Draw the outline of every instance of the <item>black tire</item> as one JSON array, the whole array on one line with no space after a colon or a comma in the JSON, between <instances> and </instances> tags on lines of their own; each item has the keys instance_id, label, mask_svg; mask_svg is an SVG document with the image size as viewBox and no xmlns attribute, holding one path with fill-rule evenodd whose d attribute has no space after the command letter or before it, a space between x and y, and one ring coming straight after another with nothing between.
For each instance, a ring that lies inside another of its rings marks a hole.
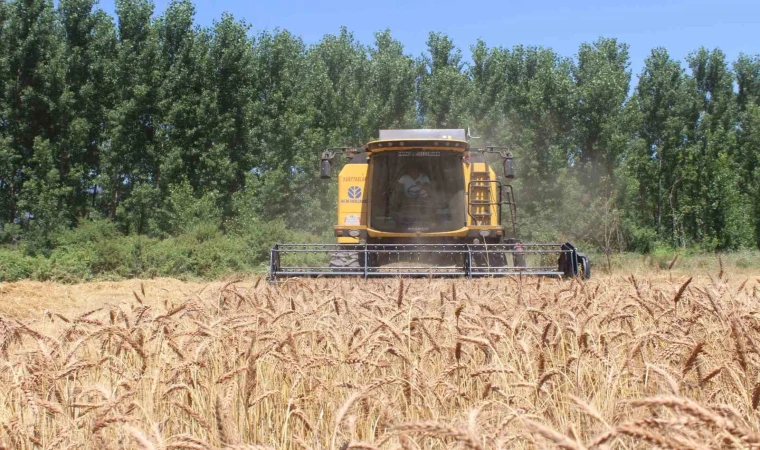
<instances>
[{"instance_id":1,"label":"black tire","mask_svg":"<svg viewBox=\"0 0 760 450\"><path fill-rule=\"evenodd\" d=\"M471 264L473 268L477 268L482 273L486 271L491 272L503 271L502 267L506 266L506 261L505 254L499 250L496 246L492 247L488 244L473 244L470 248L476 252L472 256ZM500 269L492 269L495 267Z\"/></svg>"},{"instance_id":2,"label":"black tire","mask_svg":"<svg viewBox=\"0 0 760 450\"><path fill-rule=\"evenodd\" d=\"M578 260L579 276L584 279L591 279L591 265L590 260L587 255L582 253L578 253Z\"/></svg>"},{"instance_id":3,"label":"black tire","mask_svg":"<svg viewBox=\"0 0 760 450\"><path fill-rule=\"evenodd\" d=\"M514 255L513 253L514 265L517 267L523 268L527 267L526 258L524 254L522 253L515 253Z\"/></svg>"},{"instance_id":4,"label":"black tire","mask_svg":"<svg viewBox=\"0 0 760 450\"><path fill-rule=\"evenodd\" d=\"M506 269L502 269L507 265L506 256L503 252L497 251L492 251L488 253L488 264L492 270L500 271L504 271Z\"/></svg>"},{"instance_id":5,"label":"black tire","mask_svg":"<svg viewBox=\"0 0 760 450\"><path fill-rule=\"evenodd\" d=\"M348 272L363 272L364 268L364 256L363 252L355 251L343 251L331 253L329 266L333 271Z\"/></svg>"}]
</instances>

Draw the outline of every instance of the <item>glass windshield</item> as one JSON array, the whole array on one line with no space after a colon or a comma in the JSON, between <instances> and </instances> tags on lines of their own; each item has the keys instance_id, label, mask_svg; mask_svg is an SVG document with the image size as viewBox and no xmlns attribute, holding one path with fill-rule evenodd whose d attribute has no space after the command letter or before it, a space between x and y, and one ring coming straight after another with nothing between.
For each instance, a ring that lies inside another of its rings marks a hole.
<instances>
[{"instance_id":1,"label":"glass windshield","mask_svg":"<svg viewBox=\"0 0 760 450\"><path fill-rule=\"evenodd\" d=\"M372 197L370 226L375 229L388 232L438 232L458 230L465 225L464 183L461 154L447 151L424 151L392 151L379 153L372 156Z\"/></svg>"}]
</instances>

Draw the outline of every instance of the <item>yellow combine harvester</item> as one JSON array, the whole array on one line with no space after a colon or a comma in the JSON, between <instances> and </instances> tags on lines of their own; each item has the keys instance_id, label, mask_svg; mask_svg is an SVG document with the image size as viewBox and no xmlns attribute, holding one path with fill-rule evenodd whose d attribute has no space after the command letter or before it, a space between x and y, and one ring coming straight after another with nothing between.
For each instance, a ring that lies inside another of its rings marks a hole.
<instances>
[{"instance_id":1,"label":"yellow combine harvester","mask_svg":"<svg viewBox=\"0 0 760 450\"><path fill-rule=\"evenodd\" d=\"M515 194L509 182L515 177L512 155L505 147L470 148L464 129L421 129L417 130L381 130L378 139L358 148L335 148L326 150L322 155L320 173L322 178L330 178L338 155L351 158L340 171L338 185L337 223L334 227L337 244L278 244L271 250L270 279L299 276L361 276L365 278L387 276L503 276L510 275L575 276L590 277L590 260L569 243L555 244L523 244L517 237ZM502 157L504 181L500 180L485 159L493 153Z\"/></svg>"}]
</instances>

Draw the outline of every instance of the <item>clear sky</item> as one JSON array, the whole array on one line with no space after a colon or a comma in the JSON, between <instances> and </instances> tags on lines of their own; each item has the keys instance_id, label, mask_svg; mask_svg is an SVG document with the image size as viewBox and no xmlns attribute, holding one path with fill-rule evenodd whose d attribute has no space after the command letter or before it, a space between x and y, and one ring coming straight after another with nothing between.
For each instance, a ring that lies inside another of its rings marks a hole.
<instances>
[{"instance_id":1,"label":"clear sky","mask_svg":"<svg viewBox=\"0 0 760 450\"><path fill-rule=\"evenodd\" d=\"M480 37L490 46L539 45L552 48L563 56L574 56L581 42L591 42L600 36L615 37L630 45L631 65L634 75L638 74L651 49L658 46L666 47L673 57L681 59L700 46L721 48L732 62L741 53L760 55L760 0L651 0L629 1L578 0L572 1L549 0L461 1L448 0L428 1L418 0L354 1L342 0L230 1L196 0L196 22L208 27L226 11L251 25L254 33L267 29L286 29L303 38L306 43L316 43L324 34L337 33L344 24L360 42L372 44L375 31L389 28L393 36L404 44L406 52L416 56L424 52L427 35L431 30L447 33L469 58L469 48ZM155 0L157 14L162 13L171 0ZM114 0L101 0L100 6L112 14Z\"/></svg>"}]
</instances>

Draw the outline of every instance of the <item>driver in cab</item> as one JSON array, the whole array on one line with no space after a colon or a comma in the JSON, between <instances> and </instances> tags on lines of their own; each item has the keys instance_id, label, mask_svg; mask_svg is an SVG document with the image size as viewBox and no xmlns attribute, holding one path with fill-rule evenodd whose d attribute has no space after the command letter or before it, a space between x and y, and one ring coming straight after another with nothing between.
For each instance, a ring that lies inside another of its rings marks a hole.
<instances>
[{"instance_id":1,"label":"driver in cab","mask_svg":"<svg viewBox=\"0 0 760 450\"><path fill-rule=\"evenodd\" d=\"M419 170L419 168L415 166L410 166L406 174L403 175L398 181L403 187L404 196L408 198L427 199L428 195L428 190L430 187L430 178Z\"/></svg>"}]
</instances>

